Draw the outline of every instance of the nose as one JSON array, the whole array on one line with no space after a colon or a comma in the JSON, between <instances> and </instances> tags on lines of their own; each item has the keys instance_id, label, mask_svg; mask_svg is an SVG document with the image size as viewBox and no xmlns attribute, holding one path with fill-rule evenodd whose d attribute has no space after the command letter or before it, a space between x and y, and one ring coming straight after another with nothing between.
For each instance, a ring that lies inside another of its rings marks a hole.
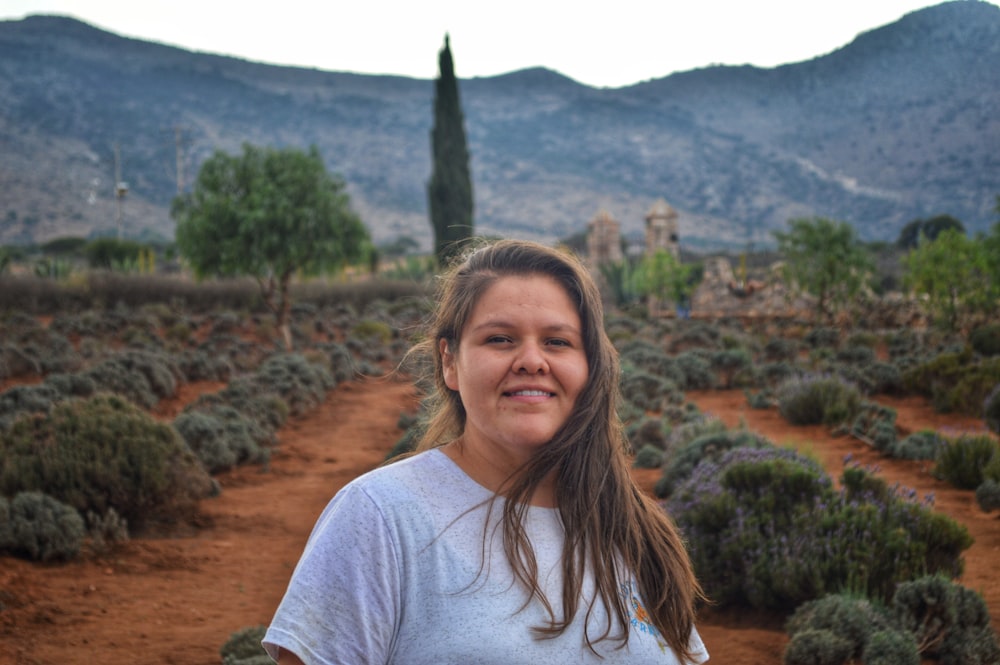
<instances>
[{"instance_id":1,"label":"nose","mask_svg":"<svg viewBox=\"0 0 1000 665\"><path fill-rule=\"evenodd\" d=\"M534 342L526 342L522 344L516 357L513 369L516 373L525 374L545 374L548 370L548 363L542 350L538 344Z\"/></svg>"}]
</instances>

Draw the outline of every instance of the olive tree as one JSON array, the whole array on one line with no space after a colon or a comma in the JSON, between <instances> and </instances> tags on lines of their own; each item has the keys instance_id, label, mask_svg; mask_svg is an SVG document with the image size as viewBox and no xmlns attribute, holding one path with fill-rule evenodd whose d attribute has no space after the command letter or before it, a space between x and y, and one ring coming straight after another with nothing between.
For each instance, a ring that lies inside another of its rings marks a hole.
<instances>
[{"instance_id":1,"label":"olive tree","mask_svg":"<svg viewBox=\"0 0 1000 665\"><path fill-rule=\"evenodd\" d=\"M352 211L343 180L329 174L315 146L307 152L293 148L275 149L244 144L241 156L218 151L202 164L191 194L175 199L171 214L177 222L176 240L179 251L198 277L250 275L258 281L265 304L274 313L287 347L292 347L288 318L290 309L289 288L293 274L319 274L339 269L349 262L362 259L370 248L369 235L359 217Z\"/></svg>"},{"instance_id":2,"label":"olive tree","mask_svg":"<svg viewBox=\"0 0 1000 665\"><path fill-rule=\"evenodd\" d=\"M817 308L819 316L831 319L836 311L858 294L867 283L872 270L872 260L849 224L821 218L790 220L788 232L774 231L779 250L785 262L785 277L797 284L799 288L817 298Z\"/></svg>"},{"instance_id":3,"label":"olive tree","mask_svg":"<svg viewBox=\"0 0 1000 665\"><path fill-rule=\"evenodd\" d=\"M904 258L904 284L918 293L926 295L931 309L939 323L951 330L956 330L964 317L978 312L987 314L995 308L998 293L991 281L989 249L986 244L967 237L964 232L950 229L941 233L932 241L924 240Z\"/></svg>"}]
</instances>

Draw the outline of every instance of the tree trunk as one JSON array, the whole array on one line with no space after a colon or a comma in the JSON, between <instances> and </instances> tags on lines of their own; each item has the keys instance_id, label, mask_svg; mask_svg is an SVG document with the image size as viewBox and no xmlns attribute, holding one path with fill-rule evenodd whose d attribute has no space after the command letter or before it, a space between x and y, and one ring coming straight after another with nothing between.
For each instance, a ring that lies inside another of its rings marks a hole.
<instances>
[{"instance_id":1,"label":"tree trunk","mask_svg":"<svg viewBox=\"0 0 1000 665\"><path fill-rule=\"evenodd\" d=\"M277 326L281 334L284 341L286 350L290 352L293 350L293 342L289 323L290 313L290 300L289 293L291 272L287 272L281 276L280 283L280 299L275 310Z\"/></svg>"}]
</instances>

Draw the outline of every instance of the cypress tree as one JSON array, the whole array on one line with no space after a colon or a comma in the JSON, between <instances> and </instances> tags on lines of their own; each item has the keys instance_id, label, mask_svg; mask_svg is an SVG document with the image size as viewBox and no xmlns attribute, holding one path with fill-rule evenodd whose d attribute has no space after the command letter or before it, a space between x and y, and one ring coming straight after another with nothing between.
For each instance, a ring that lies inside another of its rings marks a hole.
<instances>
[{"instance_id":1,"label":"cypress tree","mask_svg":"<svg viewBox=\"0 0 1000 665\"><path fill-rule=\"evenodd\" d=\"M435 252L439 265L444 266L449 260L473 234L473 196L463 116L448 35L446 34L443 48L439 53L439 74L435 86L434 125L431 133L433 172L428 187L429 213L435 237Z\"/></svg>"}]
</instances>

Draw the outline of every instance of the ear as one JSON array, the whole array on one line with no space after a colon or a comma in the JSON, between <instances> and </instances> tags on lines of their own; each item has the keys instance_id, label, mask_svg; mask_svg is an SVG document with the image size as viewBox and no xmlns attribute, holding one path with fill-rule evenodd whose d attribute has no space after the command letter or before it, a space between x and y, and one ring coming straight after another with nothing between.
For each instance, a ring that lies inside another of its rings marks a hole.
<instances>
[{"instance_id":1,"label":"ear","mask_svg":"<svg viewBox=\"0 0 1000 665\"><path fill-rule=\"evenodd\" d=\"M442 363L442 370L445 382L450 390L459 391L459 383L457 373L455 366L455 357L449 347L448 340L441 338L439 341L439 351L441 355Z\"/></svg>"}]
</instances>

